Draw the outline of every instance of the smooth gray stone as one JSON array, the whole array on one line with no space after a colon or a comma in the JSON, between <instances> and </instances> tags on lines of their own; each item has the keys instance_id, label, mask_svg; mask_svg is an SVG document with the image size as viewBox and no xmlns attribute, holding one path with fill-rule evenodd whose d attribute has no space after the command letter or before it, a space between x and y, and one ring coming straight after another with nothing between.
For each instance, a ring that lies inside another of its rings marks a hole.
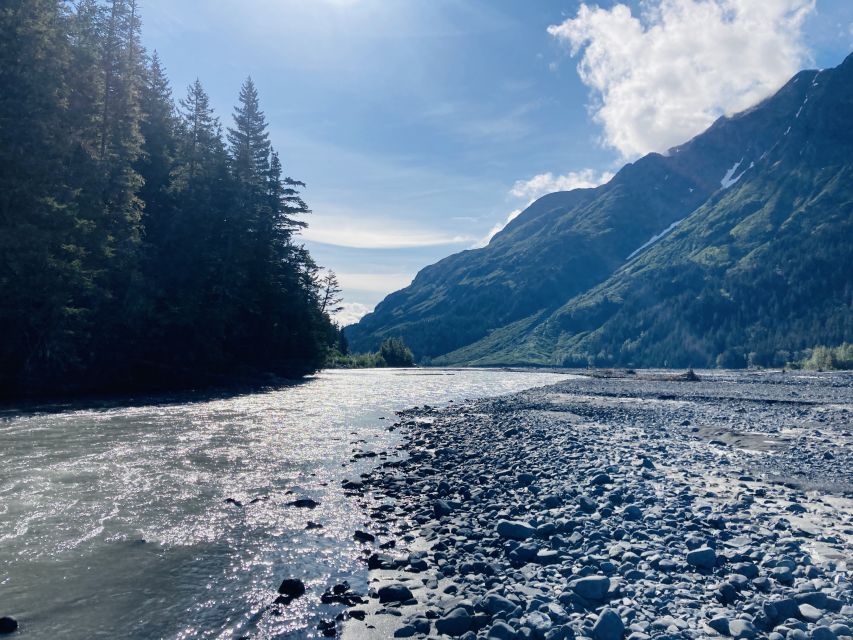
<instances>
[{"instance_id":1,"label":"smooth gray stone","mask_svg":"<svg viewBox=\"0 0 853 640\"><path fill-rule=\"evenodd\" d=\"M625 626L620 616L613 610L608 607L603 610L599 616L592 630L595 640L623 640L625 633Z\"/></svg>"},{"instance_id":2,"label":"smooth gray stone","mask_svg":"<svg viewBox=\"0 0 853 640\"><path fill-rule=\"evenodd\" d=\"M435 621L436 630L440 633L453 637L457 637L461 636L471 629L472 623L472 618L465 608L461 607L457 607L445 616Z\"/></svg>"},{"instance_id":3,"label":"smooth gray stone","mask_svg":"<svg viewBox=\"0 0 853 640\"><path fill-rule=\"evenodd\" d=\"M836 634L832 631L830 627L822 626L817 626L811 630L810 636L811 640L836 640Z\"/></svg>"},{"instance_id":4,"label":"smooth gray stone","mask_svg":"<svg viewBox=\"0 0 853 640\"><path fill-rule=\"evenodd\" d=\"M514 629L503 621L497 621L490 628L486 635L487 640L512 640L516 637L516 633Z\"/></svg>"},{"instance_id":5,"label":"smooth gray stone","mask_svg":"<svg viewBox=\"0 0 853 640\"><path fill-rule=\"evenodd\" d=\"M519 540L526 540L536 535L536 529L526 522L518 521L501 520L497 523L496 530L501 537Z\"/></svg>"},{"instance_id":6,"label":"smooth gray stone","mask_svg":"<svg viewBox=\"0 0 853 640\"><path fill-rule=\"evenodd\" d=\"M800 604L798 608L800 617L806 620L813 622L820 620L823 616L823 612L808 603Z\"/></svg>"},{"instance_id":7,"label":"smooth gray stone","mask_svg":"<svg viewBox=\"0 0 853 640\"><path fill-rule=\"evenodd\" d=\"M688 552L686 558L688 564L703 569L713 569L716 563L716 552L712 549L708 547L701 547Z\"/></svg>"},{"instance_id":8,"label":"smooth gray stone","mask_svg":"<svg viewBox=\"0 0 853 640\"><path fill-rule=\"evenodd\" d=\"M413 595L409 588L402 584L392 584L381 587L378 591L379 599L380 603L397 602L405 602L412 599Z\"/></svg>"},{"instance_id":9,"label":"smooth gray stone","mask_svg":"<svg viewBox=\"0 0 853 640\"><path fill-rule=\"evenodd\" d=\"M718 616L708 621L708 626L718 633L722 635L729 635L729 629L730 619L725 616Z\"/></svg>"},{"instance_id":10,"label":"smooth gray stone","mask_svg":"<svg viewBox=\"0 0 853 640\"><path fill-rule=\"evenodd\" d=\"M516 608L515 604L506 598L498 594L488 594L483 597L481 604L482 609L492 615L494 615L500 612L508 613L512 611Z\"/></svg>"},{"instance_id":11,"label":"smooth gray stone","mask_svg":"<svg viewBox=\"0 0 853 640\"><path fill-rule=\"evenodd\" d=\"M571 581L568 586L577 594L586 600L599 601L604 599L610 587L610 579L605 576L590 576Z\"/></svg>"},{"instance_id":12,"label":"smooth gray stone","mask_svg":"<svg viewBox=\"0 0 853 640\"><path fill-rule=\"evenodd\" d=\"M729 622L729 635L736 639L750 639L754 638L759 634L753 623L747 620L739 619L734 619Z\"/></svg>"}]
</instances>

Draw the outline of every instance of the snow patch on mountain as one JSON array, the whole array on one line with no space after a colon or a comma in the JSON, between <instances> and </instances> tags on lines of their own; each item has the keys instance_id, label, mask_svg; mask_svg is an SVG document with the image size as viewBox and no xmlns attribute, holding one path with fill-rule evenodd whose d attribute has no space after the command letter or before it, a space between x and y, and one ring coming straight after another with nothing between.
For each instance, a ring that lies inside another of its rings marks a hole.
<instances>
[{"instance_id":1,"label":"snow patch on mountain","mask_svg":"<svg viewBox=\"0 0 853 640\"><path fill-rule=\"evenodd\" d=\"M625 260L630 260L639 253L658 241L666 235L682 222L685 219L681 219L674 222L668 227L660 233L655 235L645 243L638 248L629 255Z\"/></svg>"},{"instance_id":2,"label":"snow patch on mountain","mask_svg":"<svg viewBox=\"0 0 853 640\"><path fill-rule=\"evenodd\" d=\"M723 189L727 189L736 183L745 172L745 170L736 176L734 175L742 163L745 158L742 158L732 166L725 174L721 180L720 184Z\"/></svg>"}]
</instances>

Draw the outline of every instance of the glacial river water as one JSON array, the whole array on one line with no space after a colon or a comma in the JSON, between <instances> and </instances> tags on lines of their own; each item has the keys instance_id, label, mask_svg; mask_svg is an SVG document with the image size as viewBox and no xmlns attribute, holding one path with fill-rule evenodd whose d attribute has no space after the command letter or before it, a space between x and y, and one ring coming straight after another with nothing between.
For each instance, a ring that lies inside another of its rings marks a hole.
<instances>
[{"instance_id":1,"label":"glacial river water","mask_svg":"<svg viewBox=\"0 0 853 640\"><path fill-rule=\"evenodd\" d=\"M364 594L367 574L352 533L365 525L365 516L340 488L341 481L370 469L375 459L349 463L353 452L394 448L397 436L387 430L397 409L498 395L555 382L567 377L549 373L470 370L325 371L297 385L256 393L216 397L167 396L99 405L43 407L29 411L0 410L0 614L18 618L20 639L147 639L316 637L316 622L337 612L320 604L318 595L343 579ZM287 576L304 579L309 593L274 616L269 611L279 582ZM311 511L286 504L303 495L321 503ZM305 530L308 520L323 524L321 529Z\"/></svg>"}]
</instances>

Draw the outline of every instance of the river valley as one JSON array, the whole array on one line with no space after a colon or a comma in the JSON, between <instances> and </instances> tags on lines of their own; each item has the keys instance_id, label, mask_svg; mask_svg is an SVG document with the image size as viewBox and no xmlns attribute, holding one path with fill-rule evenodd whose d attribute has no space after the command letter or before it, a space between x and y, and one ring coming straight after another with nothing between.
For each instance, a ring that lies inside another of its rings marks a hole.
<instances>
[{"instance_id":1,"label":"river valley","mask_svg":"<svg viewBox=\"0 0 853 640\"><path fill-rule=\"evenodd\" d=\"M352 532L363 526L365 516L341 488L341 480L373 468L377 460L370 453L393 449L398 435L388 431L396 410L509 393L562 380L568 376L537 372L422 370L325 371L293 386L227 397L166 396L100 404L39 407L25 410L6 408L0 417L0 615L13 615L21 625L16 637L36 639L146 638L266 638L314 635L321 608L319 594L329 586L347 579L359 592L366 592L367 572ZM274 616L268 611L282 577L304 578L310 593ZM290 504L301 497L317 501L317 508L298 508ZM354 451L369 454L350 464ZM309 520L322 526L306 530Z\"/></svg>"}]
</instances>

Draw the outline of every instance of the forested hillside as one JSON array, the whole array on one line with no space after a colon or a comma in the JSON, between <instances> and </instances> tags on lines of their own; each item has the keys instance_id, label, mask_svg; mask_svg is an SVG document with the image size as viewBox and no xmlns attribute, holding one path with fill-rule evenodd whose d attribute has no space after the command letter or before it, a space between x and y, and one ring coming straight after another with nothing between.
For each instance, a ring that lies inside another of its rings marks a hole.
<instances>
[{"instance_id":1,"label":"forested hillside","mask_svg":"<svg viewBox=\"0 0 853 640\"><path fill-rule=\"evenodd\" d=\"M853 58L833 70L800 72L780 93L801 96L794 109L767 117L777 135L762 145L748 139L736 156L741 166L710 199L665 236L639 252L602 284L569 300L552 313L518 322L439 360L448 363L502 364L513 363L560 365L710 367L782 366L808 357L808 349L820 344L837 346L853 339L853 283L851 279L853 248Z\"/></svg>"},{"instance_id":2,"label":"forested hillside","mask_svg":"<svg viewBox=\"0 0 853 640\"><path fill-rule=\"evenodd\" d=\"M388 335L402 335L420 360L444 365L651 366L781 366L807 356L804 350L819 344L834 346L853 339L853 293L850 267L853 251L853 55L836 69L800 72L771 97L745 112L722 118L702 134L662 155L652 154L624 167L609 183L596 188L550 194L533 203L484 248L457 254L422 270L408 288L390 295L347 333L354 347L363 348Z\"/></svg>"},{"instance_id":3,"label":"forested hillside","mask_svg":"<svg viewBox=\"0 0 853 640\"><path fill-rule=\"evenodd\" d=\"M8 394L202 385L238 373L269 372L296 376L317 369L337 333L323 307L317 267L295 236L308 209L299 192L304 184L287 176L278 155L272 148L255 86L249 78L240 91L232 126L225 130L213 111L202 84L196 80L176 104L161 61L141 47L139 6L135 0L65 2L58 0L7 0L0 7L0 390Z\"/></svg>"}]
</instances>

